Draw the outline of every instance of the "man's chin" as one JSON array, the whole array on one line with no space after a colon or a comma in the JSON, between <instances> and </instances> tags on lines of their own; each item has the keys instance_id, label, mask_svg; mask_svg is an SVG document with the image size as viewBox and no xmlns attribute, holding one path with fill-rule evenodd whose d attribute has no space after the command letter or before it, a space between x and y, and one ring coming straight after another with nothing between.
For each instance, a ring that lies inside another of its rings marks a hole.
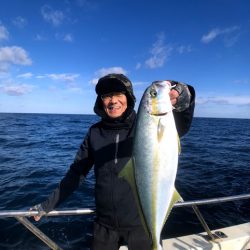
<instances>
[{"instance_id":1,"label":"man's chin","mask_svg":"<svg viewBox=\"0 0 250 250\"><path fill-rule=\"evenodd\" d=\"M123 114L109 114L107 115L111 118L117 118L121 116Z\"/></svg>"},{"instance_id":2,"label":"man's chin","mask_svg":"<svg viewBox=\"0 0 250 250\"><path fill-rule=\"evenodd\" d=\"M117 118L121 116L122 116L123 112L119 111L110 111L106 113L108 114L107 115L111 118Z\"/></svg>"}]
</instances>

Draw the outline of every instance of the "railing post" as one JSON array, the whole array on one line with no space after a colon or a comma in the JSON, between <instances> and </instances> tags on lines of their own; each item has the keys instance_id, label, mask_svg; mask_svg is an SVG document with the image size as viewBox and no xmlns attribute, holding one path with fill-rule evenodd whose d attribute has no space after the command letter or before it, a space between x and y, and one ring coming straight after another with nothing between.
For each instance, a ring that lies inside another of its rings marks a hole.
<instances>
[{"instance_id":1,"label":"railing post","mask_svg":"<svg viewBox=\"0 0 250 250\"><path fill-rule=\"evenodd\" d=\"M207 224L200 211L196 205L193 205L192 207L200 222L205 230L212 241L216 241L216 240Z\"/></svg>"},{"instance_id":2,"label":"railing post","mask_svg":"<svg viewBox=\"0 0 250 250\"><path fill-rule=\"evenodd\" d=\"M23 217L16 217L18 216L14 217L21 223L29 230L34 234L48 246L52 249L55 250L62 250L62 248L61 248L47 236L35 226L27 219Z\"/></svg>"}]
</instances>

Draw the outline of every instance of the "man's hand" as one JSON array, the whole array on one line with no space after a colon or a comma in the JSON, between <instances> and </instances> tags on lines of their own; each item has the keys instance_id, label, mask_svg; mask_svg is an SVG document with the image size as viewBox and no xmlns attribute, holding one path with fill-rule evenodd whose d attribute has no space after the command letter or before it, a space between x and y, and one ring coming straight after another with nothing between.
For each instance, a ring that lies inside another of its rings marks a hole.
<instances>
[{"instance_id":1,"label":"man's hand","mask_svg":"<svg viewBox=\"0 0 250 250\"><path fill-rule=\"evenodd\" d=\"M172 89L171 89L169 94L171 102L171 103L175 109L173 110L176 112L181 112L188 108L190 104L191 96L191 94L189 90L187 85L183 83L175 81L170 81L172 85Z\"/></svg>"},{"instance_id":2,"label":"man's hand","mask_svg":"<svg viewBox=\"0 0 250 250\"><path fill-rule=\"evenodd\" d=\"M38 204L30 208L30 211L37 211L38 213L39 214L33 217L35 221L39 221L43 215L47 214L46 213L43 209L41 205L42 204Z\"/></svg>"},{"instance_id":3,"label":"man's hand","mask_svg":"<svg viewBox=\"0 0 250 250\"><path fill-rule=\"evenodd\" d=\"M177 92L175 89L172 89L169 93L170 99L172 106L175 106L177 102L177 99L179 96L178 90Z\"/></svg>"}]
</instances>

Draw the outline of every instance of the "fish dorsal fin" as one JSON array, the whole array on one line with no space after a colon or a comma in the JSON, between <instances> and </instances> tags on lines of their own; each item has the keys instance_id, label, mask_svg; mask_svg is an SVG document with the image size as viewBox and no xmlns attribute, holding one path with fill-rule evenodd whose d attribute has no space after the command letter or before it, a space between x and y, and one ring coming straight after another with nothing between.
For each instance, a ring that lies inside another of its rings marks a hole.
<instances>
[{"instance_id":1,"label":"fish dorsal fin","mask_svg":"<svg viewBox=\"0 0 250 250\"><path fill-rule=\"evenodd\" d=\"M123 169L121 171L118 176L121 178L124 178L129 184L133 192L136 203L138 210L138 212L140 216L141 222L145 231L146 235L150 238L151 236L147 226L141 206L140 200L139 199L137 190L135 177L134 172L134 161L132 157L127 163Z\"/></svg>"}]
</instances>

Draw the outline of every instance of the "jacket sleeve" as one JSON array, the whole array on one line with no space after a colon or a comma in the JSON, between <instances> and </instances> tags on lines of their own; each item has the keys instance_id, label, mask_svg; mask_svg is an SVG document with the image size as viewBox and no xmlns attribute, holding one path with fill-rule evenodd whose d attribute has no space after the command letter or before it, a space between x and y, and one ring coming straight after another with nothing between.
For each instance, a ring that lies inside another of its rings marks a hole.
<instances>
[{"instance_id":1,"label":"jacket sleeve","mask_svg":"<svg viewBox=\"0 0 250 250\"><path fill-rule=\"evenodd\" d=\"M48 199L41 203L43 210L47 213L52 210L64 201L77 189L80 184L86 176L93 165L93 159L90 148L89 141L89 132L88 132L76 155L74 162L71 164L69 169L65 176L61 181L57 188L49 195Z\"/></svg>"},{"instance_id":2,"label":"jacket sleeve","mask_svg":"<svg viewBox=\"0 0 250 250\"><path fill-rule=\"evenodd\" d=\"M180 137L184 136L189 130L192 122L194 112L195 104L195 91L193 87L189 85L187 85L191 95L190 103L188 107L184 110L180 112L175 111L173 112L177 130Z\"/></svg>"}]
</instances>

